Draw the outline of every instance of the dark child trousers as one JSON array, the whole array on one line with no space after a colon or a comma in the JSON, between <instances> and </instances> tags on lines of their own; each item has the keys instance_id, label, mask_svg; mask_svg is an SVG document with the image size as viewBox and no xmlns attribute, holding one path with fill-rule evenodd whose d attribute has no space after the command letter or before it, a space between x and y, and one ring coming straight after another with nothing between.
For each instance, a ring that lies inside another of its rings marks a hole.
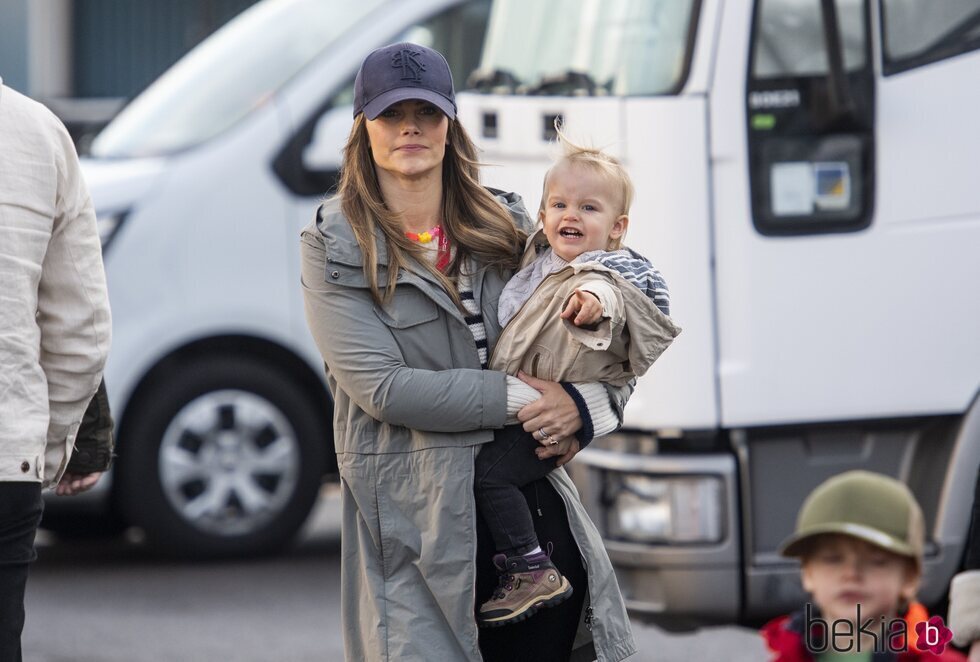
<instances>
[{"instance_id":1,"label":"dark child trousers","mask_svg":"<svg viewBox=\"0 0 980 662\"><path fill-rule=\"evenodd\" d=\"M521 499L526 501L524 507L531 515L536 534L540 540L554 543L553 561L573 586L573 595L560 605L542 610L527 620L497 628L479 628L479 646L485 662L567 662L571 655L588 587L588 577L578 546L569 528L567 512L560 496L546 479L541 479L521 489ZM490 531L483 517L477 516L477 593L476 608L491 597L499 579L492 559L496 550Z\"/></svg>"},{"instance_id":2,"label":"dark child trousers","mask_svg":"<svg viewBox=\"0 0 980 662\"><path fill-rule=\"evenodd\" d=\"M521 493L521 488L543 478L555 468L557 458L539 460L534 451L540 444L518 424L494 431L494 440L484 445L479 451L475 466L475 492L477 505L490 530L496 550L509 556L526 554L538 546L539 542L527 503Z\"/></svg>"},{"instance_id":3,"label":"dark child trousers","mask_svg":"<svg viewBox=\"0 0 980 662\"><path fill-rule=\"evenodd\" d=\"M25 620L24 601L29 565L36 557L34 546L35 534L42 516L43 506L40 482L0 482L0 660L7 662L20 662L22 658L20 640Z\"/></svg>"}]
</instances>

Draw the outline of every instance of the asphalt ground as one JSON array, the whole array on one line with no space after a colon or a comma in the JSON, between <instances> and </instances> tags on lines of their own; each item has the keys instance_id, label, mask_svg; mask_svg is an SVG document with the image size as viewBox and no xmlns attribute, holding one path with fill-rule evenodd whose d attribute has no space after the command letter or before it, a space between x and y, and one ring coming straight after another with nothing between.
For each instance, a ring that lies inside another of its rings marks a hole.
<instances>
[{"instance_id":1,"label":"asphalt ground","mask_svg":"<svg viewBox=\"0 0 980 662\"><path fill-rule=\"evenodd\" d=\"M263 559L201 563L178 562L155 555L138 541L138 534L112 540L90 541L61 541L42 531L38 540L38 558L28 583L27 620L23 639L26 662L268 662L342 661L343 652L339 613L340 546L337 490L327 487L297 544L282 556ZM743 662L767 659L756 632L739 627L706 628L692 633L673 634L633 621L639 652L630 662L712 660Z\"/></svg>"}]
</instances>

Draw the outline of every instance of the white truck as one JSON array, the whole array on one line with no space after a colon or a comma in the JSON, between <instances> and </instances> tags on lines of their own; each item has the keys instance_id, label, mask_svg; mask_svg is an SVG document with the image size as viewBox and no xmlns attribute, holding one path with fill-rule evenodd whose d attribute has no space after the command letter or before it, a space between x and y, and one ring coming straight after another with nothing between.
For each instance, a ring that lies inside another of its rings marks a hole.
<instances>
[{"instance_id":1,"label":"white truck","mask_svg":"<svg viewBox=\"0 0 980 662\"><path fill-rule=\"evenodd\" d=\"M980 5L977 0L924 3L913 0L388 0L265 0L208 40L133 102L95 141L85 169L101 220L115 327L107 380L119 424L117 472L89 504L142 527L153 541L192 555L263 552L287 540L302 523L331 464L329 405L320 359L306 331L298 284L298 234L335 178L349 126L352 76L369 50L405 38L445 52L457 81L460 118L484 150L486 184L520 192L535 211L556 115L574 136L587 138L624 159L638 188L627 243L653 260L671 285L673 314L685 331L635 390L621 432L593 442L571 465L583 497L605 538L630 607L668 624L755 619L784 609L802 598L794 566L775 553L807 491L832 474L858 467L905 480L924 506L929 541L923 599L937 602L960 561L980 455L980 195L974 162L980 147ZM55 499L53 526L75 522Z\"/></svg>"},{"instance_id":2,"label":"white truck","mask_svg":"<svg viewBox=\"0 0 980 662\"><path fill-rule=\"evenodd\" d=\"M849 469L870 469L908 482L925 510L929 541L922 598L931 604L940 600L961 560L980 457L980 194L976 178L980 136L980 3L849 0L761 0L754 2L581 2L577 13L558 1L495 5L481 66L496 94L463 97L461 121L480 132L494 186L522 191L533 209L541 173L548 163L548 126L560 114L573 134L587 135L625 160L638 187L627 243L653 260L671 285L671 309L685 331L640 383L628 406L624 431L596 441L572 463L572 471L610 552L629 606L667 623L759 618L803 601L796 565L776 553L807 493L830 475Z\"/></svg>"}]
</instances>

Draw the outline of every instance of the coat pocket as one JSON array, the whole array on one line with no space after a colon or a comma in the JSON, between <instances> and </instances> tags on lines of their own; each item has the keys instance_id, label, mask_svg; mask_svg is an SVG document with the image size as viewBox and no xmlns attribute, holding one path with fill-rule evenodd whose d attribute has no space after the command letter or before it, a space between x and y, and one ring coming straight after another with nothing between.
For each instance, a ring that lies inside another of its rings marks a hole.
<instances>
[{"instance_id":1,"label":"coat pocket","mask_svg":"<svg viewBox=\"0 0 980 662\"><path fill-rule=\"evenodd\" d=\"M397 289L395 294L390 301L383 306L375 306L375 312L382 321L388 326L395 329L405 329L437 319L439 315L438 305L415 287L403 287Z\"/></svg>"},{"instance_id":2,"label":"coat pocket","mask_svg":"<svg viewBox=\"0 0 980 662\"><path fill-rule=\"evenodd\" d=\"M411 286L398 288L392 300L383 306L375 306L374 310L379 319L386 325L399 349L405 365L411 368L437 370L454 367L451 362L453 355L445 350L451 346L447 325L438 305L421 291Z\"/></svg>"},{"instance_id":3,"label":"coat pocket","mask_svg":"<svg viewBox=\"0 0 980 662\"><path fill-rule=\"evenodd\" d=\"M523 369L529 374L534 377L543 380L554 381L555 377L555 359L552 350L547 346L540 344L534 344L530 349L525 356L524 365Z\"/></svg>"}]
</instances>

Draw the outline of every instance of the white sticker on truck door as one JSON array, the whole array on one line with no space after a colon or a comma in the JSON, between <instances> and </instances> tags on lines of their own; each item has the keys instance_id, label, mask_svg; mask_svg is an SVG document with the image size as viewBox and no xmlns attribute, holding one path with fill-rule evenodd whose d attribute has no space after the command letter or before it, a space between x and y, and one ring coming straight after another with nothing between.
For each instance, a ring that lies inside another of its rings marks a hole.
<instances>
[{"instance_id":1,"label":"white sticker on truck door","mask_svg":"<svg viewBox=\"0 0 980 662\"><path fill-rule=\"evenodd\" d=\"M806 216L821 212L834 212L846 210L851 206L851 180L848 162L826 162L786 162L774 163L771 167L770 187L772 212L774 216Z\"/></svg>"},{"instance_id":2,"label":"white sticker on truck door","mask_svg":"<svg viewBox=\"0 0 980 662\"><path fill-rule=\"evenodd\" d=\"M771 204L773 216L800 216L812 214L814 205L814 175L812 166L810 162L784 162L773 164L771 168Z\"/></svg>"}]
</instances>

